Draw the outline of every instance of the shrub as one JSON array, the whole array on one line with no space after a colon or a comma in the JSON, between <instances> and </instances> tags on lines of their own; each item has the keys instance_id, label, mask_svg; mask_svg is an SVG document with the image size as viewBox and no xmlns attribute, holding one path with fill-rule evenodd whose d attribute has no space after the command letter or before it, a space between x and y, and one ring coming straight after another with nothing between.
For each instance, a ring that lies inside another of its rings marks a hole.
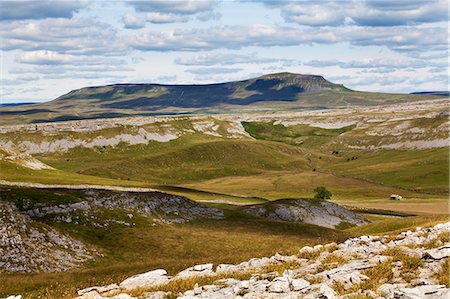
<instances>
[{"instance_id":1,"label":"shrub","mask_svg":"<svg viewBox=\"0 0 450 299\"><path fill-rule=\"evenodd\" d=\"M316 199L323 200L327 200L331 199L332 193L324 187L323 186L319 186L314 189L315 194L314 197Z\"/></svg>"}]
</instances>

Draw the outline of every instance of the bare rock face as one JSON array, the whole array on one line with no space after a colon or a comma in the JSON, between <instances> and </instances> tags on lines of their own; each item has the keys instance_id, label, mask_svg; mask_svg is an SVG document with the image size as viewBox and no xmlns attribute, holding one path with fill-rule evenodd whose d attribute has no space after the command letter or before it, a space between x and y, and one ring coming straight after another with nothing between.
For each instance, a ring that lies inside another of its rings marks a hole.
<instances>
[{"instance_id":1,"label":"bare rock face","mask_svg":"<svg viewBox=\"0 0 450 299\"><path fill-rule=\"evenodd\" d=\"M248 214L254 216L267 218L275 220L293 222L301 222L330 228L334 228L343 223L350 225L360 225L366 223L366 222L363 218L340 206L334 203L325 201L304 199L291 199L287 200L280 200L266 204L255 205L244 208L243 211Z\"/></svg>"},{"instance_id":2,"label":"bare rock face","mask_svg":"<svg viewBox=\"0 0 450 299\"><path fill-rule=\"evenodd\" d=\"M254 258L236 265L221 264L214 269L212 264L196 265L181 272L171 278L161 269L134 276L120 283L114 298L132 298L129 291L143 288L143 294L138 298L163 298L168 296L186 299L203 298L221 299L226 298L285 298L334 299L339 298L436 299L450 298L450 289L436 281L436 274L445 266L444 262L447 257L448 239L438 237L450 233L450 222L430 228L417 228L414 232L408 231L395 236L363 236L350 239L340 244L318 245L314 247L305 247L299 250L299 256L285 256L278 254L271 257ZM191 289L178 294L172 294L158 289L157 285L163 286L167 282L200 278L201 273L218 279L209 285L196 285ZM83 291L79 299L98 298L111 298L99 287L85 289L95 293L96 298ZM395 273L390 279L387 271L381 276L374 270L377 266ZM419 265L416 269L404 268L409 261ZM431 244L438 244L442 239L445 244L437 248L430 248ZM285 268L284 272L267 272L267 269L282 269ZM388 253L400 253L400 261ZM421 279L417 285L411 275ZM341 256L342 259L331 260L331 256ZM145 288L150 286L153 291L145 293ZM248 279L238 279L247 273ZM106 286L104 290L109 290L111 286Z\"/></svg>"},{"instance_id":3,"label":"bare rock face","mask_svg":"<svg viewBox=\"0 0 450 299\"><path fill-rule=\"evenodd\" d=\"M62 271L75 267L93 257L92 252L81 242L61 233L50 227L44 224L33 221L29 216L21 213L12 203L0 201L0 272L30 272L45 271L49 272Z\"/></svg>"}]
</instances>

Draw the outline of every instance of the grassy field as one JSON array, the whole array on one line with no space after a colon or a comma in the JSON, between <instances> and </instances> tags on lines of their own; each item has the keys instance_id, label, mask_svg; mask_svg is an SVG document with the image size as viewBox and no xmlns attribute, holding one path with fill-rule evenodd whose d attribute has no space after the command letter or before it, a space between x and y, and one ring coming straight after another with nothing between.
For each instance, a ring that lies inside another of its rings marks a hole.
<instances>
[{"instance_id":1,"label":"grassy field","mask_svg":"<svg viewBox=\"0 0 450 299\"><path fill-rule=\"evenodd\" d=\"M448 148L438 148L440 149L417 150L390 150L370 152L349 152L344 154L332 163L322 162L320 166L337 174L342 175L367 179L371 181L404 188L421 191L444 194L448 192L449 172L449 152ZM359 159L347 161L348 157L357 156Z\"/></svg>"},{"instance_id":2,"label":"grassy field","mask_svg":"<svg viewBox=\"0 0 450 299\"><path fill-rule=\"evenodd\" d=\"M266 172L260 175L227 177L183 185L187 187L214 192L226 192L232 189L236 194L247 195L256 195L272 200L282 198L288 198L299 197L308 198L313 197L315 186L326 186L333 194L332 200L360 201L377 200L383 200L388 201L389 195L395 193L399 193L408 198L434 198L443 196L428 194L423 194L407 190L382 185L348 177L341 177L326 173L310 171L289 171L284 172Z\"/></svg>"}]
</instances>

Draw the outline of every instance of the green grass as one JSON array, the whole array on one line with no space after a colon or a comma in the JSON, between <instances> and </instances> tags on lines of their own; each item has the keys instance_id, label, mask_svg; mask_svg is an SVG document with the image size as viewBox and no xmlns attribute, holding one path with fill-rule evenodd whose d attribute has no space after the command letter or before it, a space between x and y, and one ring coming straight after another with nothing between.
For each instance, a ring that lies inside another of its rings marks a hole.
<instances>
[{"instance_id":1,"label":"green grass","mask_svg":"<svg viewBox=\"0 0 450 299\"><path fill-rule=\"evenodd\" d=\"M132 181L115 179L98 176L85 175L67 171L55 170L34 170L2 160L0 160L0 179L3 180L15 182L24 182L48 184L62 184L75 185L80 184L103 185L133 187L148 187L148 183Z\"/></svg>"},{"instance_id":2,"label":"green grass","mask_svg":"<svg viewBox=\"0 0 450 299\"><path fill-rule=\"evenodd\" d=\"M248 133L253 137L260 140L268 140L282 142L288 144L311 148L312 147L317 147L331 141L332 138L349 131L353 128L353 126L336 129L325 129L316 127L312 127L308 125L295 125L287 127L281 124L274 124L274 122L242 122L242 124Z\"/></svg>"},{"instance_id":3,"label":"green grass","mask_svg":"<svg viewBox=\"0 0 450 299\"><path fill-rule=\"evenodd\" d=\"M414 190L431 192L444 194L448 193L449 171L449 150L445 148L438 149L418 150L389 150L369 152L343 153L341 157L333 159L333 163L328 163L331 161L319 161L320 167L334 172L339 175L364 178L368 180L385 184ZM358 156L357 160L347 161L347 156L354 156Z\"/></svg>"},{"instance_id":4,"label":"green grass","mask_svg":"<svg viewBox=\"0 0 450 299\"><path fill-rule=\"evenodd\" d=\"M63 155L49 154L38 157L46 163L58 169L92 175L127 180L138 180L156 184L166 184L170 185L220 177L240 175L258 174L268 170L303 169L307 168L307 163L300 149L276 142L256 142L245 140L223 140L219 138L207 137L198 138L186 136L166 143L151 142L147 145L121 146L114 148L110 147L99 149L76 148Z\"/></svg>"},{"instance_id":5,"label":"green grass","mask_svg":"<svg viewBox=\"0 0 450 299\"><path fill-rule=\"evenodd\" d=\"M369 182L359 179L340 177L335 176L331 174L311 171L289 171L279 172L271 171L259 175L226 177L203 181L182 185L186 187L220 193L226 193L231 191L235 194L250 196L260 196L271 200L288 197L292 198L297 197L310 198L314 196L314 188L318 186L324 186L333 193L332 200L345 200L347 205L351 201L388 200L390 194L401 194L406 197L431 197L433 195L423 194Z\"/></svg>"}]
</instances>

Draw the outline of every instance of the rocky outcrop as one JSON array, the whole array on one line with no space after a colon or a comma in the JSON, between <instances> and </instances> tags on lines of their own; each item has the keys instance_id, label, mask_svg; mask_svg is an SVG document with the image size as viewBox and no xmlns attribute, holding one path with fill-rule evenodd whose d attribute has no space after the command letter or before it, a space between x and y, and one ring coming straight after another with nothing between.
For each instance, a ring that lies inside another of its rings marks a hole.
<instances>
[{"instance_id":1,"label":"rocky outcrop","mask_svg":"<svg viewBox=\"0 0 450 299\"><path fill-rule=\"evenodd\" d=\"M350 239L340 244L318 245L314 247L303 247L295 256L285 256L277 254L271 257L255 258L237 265L219 265L214 269L212 264L197 265L181 272L173 277L167 276L166 272L161 269L131 277L118 284L102 287L94 287L79 291L79 299L96 298L162 298L168 296L187 299L200 298L320 298L332 299L337 298L369 298L408 299L422 298L427 299L444 299L450 297L450 289L439 283L438 278L450 256L448 235L450 231L450 222L429 228L417 227L415 231L407 231L395 236L363 236ZM196 284L192 289L174 295L165 291L170 284L182 284L184 280L210 276L212 283L205 285Z\"/></svg>"},{"instance_id":2,"label":"rocky outcrop","mask_svg":"<svg viewBox=\"0 0 450 299\"><path fill-rule=\"evenodd\" d=\"M36 220L44 219L48 221L78 224L83 223L87 223L99 227L106 227L113 223L123 225L129 226L133 225L134 213L152 219L154 223L182 223L201 218L214 219L219 219L225 217L222 210L206 206L184 197L160 192L129 192L127 191L115 192L104 190L84 189L77 196L71 195L71 202L64 203L43 201L38 202L25 198L20 199L21 212ZM128 213L125 218L106 217L99 217L98 214L104 209L109 210L120 210ZM0 189L0 196L7 197L11 189ZM58 194L58 190L56 190L50 194Z\"/></svg>"},{"instance_id":3,"label":"rocky outcrop","mask_svg":"<svg viewBox=\"0 0 450 299\"><path fill-rule=\"evenodd\" d=\"M334 228L342 224L349 225L360 225L366 223L364 219L358 215L334 203L326 201L307 199L286 199L264 204L254 205L243 208L243 212L252 216L268 218L274 220L293 222L301 222L330 228Z\"/></svg>"},{"instance_id":4,"label":"rocky outcrop","mask_svg":"<svg viewBox=\"0 0 450 299\"><path fill-rule=\"evenodd\" d=\"M151 219L154 225L176 223L184 223L199 218L219 219L224 216L222 210L202 205L183 197L157 192L115 192L100 190L85 190L65 196L70 202L61 203L59 196L54 200L47 199L58 195L61 190L47 191L38 194L43 200L34 200L25 195L18 195L11 189L0 189L0 272L46 272L63 271L76 267L95 256L96 252L81 242L61 233L45 223L69 223L73 225L86 225L102 228L106 228L112 225L129 226L135 226L134 219L137 214ZM113 213L107 217L101 215L106 210L121 212Z\"/></svg>"},{"instance_id":5,"label":"rocky outcrop","mask_svg":"<svg viewBox=\"0 0 450 299\"><path fill-rule=\"evenodd\" d=\"M0 201L0 272L33 272L44 271L48 272L63 271L77 266L89 259L93 258L93 253L81 242L59 232L47 225L34 221L27 215L20 212L12 203Z\"/></svg>"}]
</instances>

